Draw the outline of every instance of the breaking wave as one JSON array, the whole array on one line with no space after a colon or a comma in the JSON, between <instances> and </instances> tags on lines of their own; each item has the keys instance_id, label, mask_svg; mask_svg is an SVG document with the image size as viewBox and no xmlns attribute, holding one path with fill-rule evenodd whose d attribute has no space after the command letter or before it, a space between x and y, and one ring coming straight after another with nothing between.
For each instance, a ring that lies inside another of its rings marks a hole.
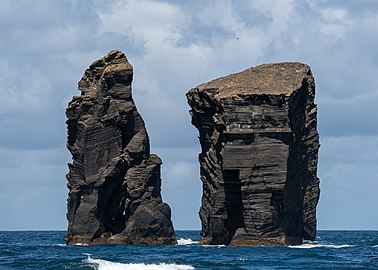
<instances>
[{"instance_id":1,"label":"breaking wave","mask_svg":"<svg viewBox=\"0 0 378 270\"><path fill-rule=\"evenodd\" d=\"M331 248L335 249L346 248L353 247L353 245L344 244L342 245L327 244L313 243L303 243L305 244L297 245L287 246L290 248L304 249L321 248Z\"/></svg>"},{"instance_id":2,"label":"breaking wave","mask_svg":"<svg viewBox=\"0 0 378 270\"><path fill-rule=\"evenodd\" d=\"M51 246L62 247L67 247L67 245L66 244L58 243L59 244L54 244Z\"/></svg>"},{"instance_id":3,"label":"breaking wave","mask_svg":"<svg viewBox=\"0 0 378 270\"><path fill-rule=\"evenodd\" d=\"M94 259L88 256L88 258L84 262L94 267L97 270L191 270L195 269L195 268L189 265L165 264L167 263L154 264L132 263L120 263L99 259Z\"/></svg>"},{"instance_id":4,"label":"breaking wave","mask_svg":"<svg viewBox=\"0 0 378 270\"><path fill-rule=\"evenodd\" d=\"M75 246L89 246L89 244L85 243L75 243L71 245Z\"/></svg>"},{"instance_id":5,"label":"breaking wave","mask_svg":"<svg viewBox=\"0 0 378 270\"><path fill-rule=\"evenodd\" d=\"M228 247L225 245L202 245L202 247L209 248L219 248Z\"/></svg>"},{"instance_id":6,"label":"breaking wave","mask_svg":"<svg viewBox=\"0 0 378 270\"><path fill-rule=\"evenodd\" d=\"M180 238L178 239L177 240L177 245L194 245L199 244L199 241L194 241L193 239L189 238Z\"/></svg>"}]
</instances>

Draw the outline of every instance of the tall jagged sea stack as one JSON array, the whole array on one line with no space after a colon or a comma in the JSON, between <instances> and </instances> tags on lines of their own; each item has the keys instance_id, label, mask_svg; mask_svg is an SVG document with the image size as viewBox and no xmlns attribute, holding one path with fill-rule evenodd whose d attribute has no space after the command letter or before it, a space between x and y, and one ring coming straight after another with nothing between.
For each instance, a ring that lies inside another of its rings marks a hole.
<instances>
[{"instance_id":1,"label":"tall jagged sea stack","mask_svg":"<svg viewBox=\"0 0 378 270\"><path fill-rule=\"evenodd\" d=\"M314 102L315 92L315 83L309 66L301 63L292 62L262 65L208 82L190 90L186 95L191 108L192 122L198 130L202 151L199 156L201 179L203 183L203 194L200 215L202 225L201 244L252 245L274 245L299 244L305 239L314 240L316 232L316 208L320 193L317 172L319 137L317 130L317 108Z\"/></svg>"},{"instance_id":2,"label":"tall jagged sea stack","mask_svg":"<svg viewBox=\"0 0 378 270\"><path fill-rule=\"evenodd\" d=\"M65 238L67 243L117 243L140 244L173 244L177 242L171 219L171 211L169 206L162 201L160 190L161 185L160 170L162 162L158 156L150 153L149 138L142 118L138 112L132 98L131 85L133 77L133 69L123 53L115 50L92 64L85 72L78 85L81 95L72 99L66 111L67 119L68 137L67 146L72 155L73 161L69 166L69 172L67 176L69 192L68 199L68 232Z\"/></svg>"}]
</instances>

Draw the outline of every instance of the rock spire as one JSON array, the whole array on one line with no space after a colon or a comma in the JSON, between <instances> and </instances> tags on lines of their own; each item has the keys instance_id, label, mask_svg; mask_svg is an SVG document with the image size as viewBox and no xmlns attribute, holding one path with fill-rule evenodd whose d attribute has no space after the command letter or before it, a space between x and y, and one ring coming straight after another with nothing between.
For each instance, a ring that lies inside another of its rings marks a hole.
<instances>
[{"instance_id":1,"label":"rock spire","mask_svg":"<svg viewBox=\"0 0 378 270\"><path fill-rule=\"evenodd\" d=\"M171 211L169 206L162 201L160 190L161 186L160 169L162 162L158 156L150 153L149 139L144 122L136 107L132 98L131 84L133 77L133 68L122 52L115 50L91 64L84 74L78 85L82 96L73 98L66 111L68 135L67 146L72 156L73 162L69 166L69 172L67 176L69 192L68 199L68 232L65 239L68 244L79 242L84 243L117 243L140 244L173 244L177 242L171 219Z\"/></svg>"}]
</instances>

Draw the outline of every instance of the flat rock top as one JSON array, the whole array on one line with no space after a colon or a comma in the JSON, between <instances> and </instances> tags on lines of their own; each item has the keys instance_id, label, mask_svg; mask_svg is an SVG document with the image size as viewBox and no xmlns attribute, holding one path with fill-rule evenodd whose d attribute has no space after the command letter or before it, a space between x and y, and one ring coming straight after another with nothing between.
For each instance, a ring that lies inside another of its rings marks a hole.
<instances>
[{"instance_id":1,"label":"flat rock top","mask_svg":"<svg viewBox=\"0 0 378 270\"><path fill-rule=\"evenodd\" d=\"M305 64L297 62L284 62L280 63L266 64L250 68L238 73L228 75L200 85L196 88L200 91L210 92L213 93L216 98L225 98L240 95L267 94L270 95L289 95L293 92L301 87L303 79L312 75L309 66Z\"/></svg>"}]
</instances>

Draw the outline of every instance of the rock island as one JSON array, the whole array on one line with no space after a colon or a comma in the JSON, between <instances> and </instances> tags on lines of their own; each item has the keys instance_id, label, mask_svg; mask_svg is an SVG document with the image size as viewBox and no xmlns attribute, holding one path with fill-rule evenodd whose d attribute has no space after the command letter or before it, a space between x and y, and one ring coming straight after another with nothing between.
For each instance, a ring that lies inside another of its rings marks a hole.
<instances>
[{"instance_id":1,"label":"rock island","mask_svg":"<svg viewBox=\"0 0 378 270\"><path fill-rule=\"evenodd\" d=\"M160 169L162 162L158 156L150 153L149 139L144 122L136 107L132 98L131 84L133 77L133 68L123 53L115 50L92 64L85 72L78 85L81 95L72 99L66 111L68 135L67 146L72 155L73 162L69 166L69 172L67 176L69 192L68 199L68 232L65 239L68 244L79 243L115 243L138 244L176 244L176 238L171 219L171 211L169 206L163 202L160 191L161 185Z\"/></svg>"},{"instance_id":2,"label":"rock island","mask_svg":"<svg viewBox=\"0 0 378 270\"><path fill-rule=\"evenodd\" d=\"M300 244L305 239L314 240L316 233L316 208L320 193L317 172L319 137L317 130L317 108L314 102L315 92L315 85L310 66L301 63L288 62L284 63L267 64L251 68L239 73L228 75L200 85L190 90L186 95L191 108L192 124L198 129L200 143L202 150L199 156L201 178L203 185L202 204L200 210L200 218L202 223L201 243L212 245L281 245Z\"/></svg>"}]
</instances>

